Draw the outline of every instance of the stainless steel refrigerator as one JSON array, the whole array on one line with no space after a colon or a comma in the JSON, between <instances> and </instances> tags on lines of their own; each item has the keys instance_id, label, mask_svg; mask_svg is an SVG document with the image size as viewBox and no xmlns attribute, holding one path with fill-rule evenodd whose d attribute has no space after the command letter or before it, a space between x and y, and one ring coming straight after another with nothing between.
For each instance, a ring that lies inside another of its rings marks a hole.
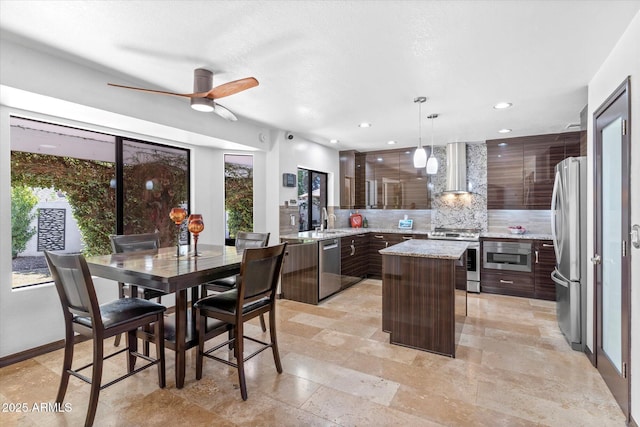
<instances>
[{"instance_id":1,"label":"stainless steel refrigerator","mask_svg":"<svg viewBox=\"0 0 640 427\"><path fill-rule=\"evenodd\" d=\"M556 260L556 266L551 276L556 286L556 307L559 326L567 341L574 350L584 350L586 335L586 192L586 157L570 157L557 164L556 169L551 208L551 224Z\"/></svg>"}]
</instances>

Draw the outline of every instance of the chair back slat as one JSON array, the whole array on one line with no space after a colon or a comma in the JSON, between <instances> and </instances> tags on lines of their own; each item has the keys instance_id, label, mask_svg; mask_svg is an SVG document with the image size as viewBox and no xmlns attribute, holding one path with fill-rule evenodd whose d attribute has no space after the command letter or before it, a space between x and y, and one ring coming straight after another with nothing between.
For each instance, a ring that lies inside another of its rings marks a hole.
<instances>
[{"instance_id":1,"label":"chair back slat","mask_svg":"<svg viewBox=\"0 0 640 427\"><path fill-rule=\"evenodd\" d=\"M267 297L274 298L284 258L284 254L286 243L274 246L261 248L247 248L244 252L239 279L237 284L238 290L238 301L243 300L242 304L255 299Z\"/></svg>"},{"instance_id":2,"label":"chair back slat","mask_svg":"<svg viewBox=\"0 0 640 427\"><path fill-rule=\"evenodd\" d=\"M158 249L160 246L160 236L158 232L148 233L122 235L109 235L113 252L116 253L133 252Z\"/></svg>"},{"instance_id":3,"label":"chair back slat","mask_svg":"<svg viewBox=\"0 0 640 427\"><path fill-rule=\"evenodd\" d=\"M237 251L243 251L247 248L251 248L266 247L268 244L270 233L246 232L241 231L237 233L235 246Z\"/></svg>"},{"instance_id":4,"label":"chair back slat","mask_svg":"<svg viewBox=\"0 0 640 427\"><path fill-rule=\"evenodd\" d=\"M91 317L92 322L102 322L99 313L99 307L91 275L87 264L83 256L78 254L76 255L56 254L46 251L44 253L49 269L54 280L59 297L64 311L72 315Z\"/></svg>"}]
</instances>

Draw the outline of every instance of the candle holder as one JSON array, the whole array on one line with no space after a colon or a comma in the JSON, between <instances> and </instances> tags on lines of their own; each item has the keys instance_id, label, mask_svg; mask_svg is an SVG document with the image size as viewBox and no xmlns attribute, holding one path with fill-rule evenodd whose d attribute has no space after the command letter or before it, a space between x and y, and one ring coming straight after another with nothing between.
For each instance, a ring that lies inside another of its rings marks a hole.
<instances>
[{"instance_id":1,"label":"candle holder","mask_svg":"<svg viewBox=\"0 0 640 427\"><path fill-rule=\"evenodd\" d=\"M180 257L180 226L187 216L187 212L185 208L177 207L176 208L172 208L169 215L171 220L176 224L176 243L177 241L176 257Z\"/></svg>"},{"instance_id":2,"label":"candle holder","mask_svg":"<svg viewBox=\"0 0 640 427\"><path fill-rule=\"evenodd\" d=\"M198 238L200 233L204 230L204 225L201 214L190 214L188 221L188 229L192 234L194 238L194 257L199 256L197 249Z\"/></svg>"}]
</instances>

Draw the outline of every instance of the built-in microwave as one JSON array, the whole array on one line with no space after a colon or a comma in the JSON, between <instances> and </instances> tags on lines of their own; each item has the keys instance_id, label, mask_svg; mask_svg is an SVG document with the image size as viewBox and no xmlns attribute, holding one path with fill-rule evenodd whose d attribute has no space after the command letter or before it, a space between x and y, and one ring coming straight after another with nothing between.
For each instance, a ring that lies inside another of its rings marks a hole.
<instances>
[{"instance_id":1,"label":"built-in microwave","mask_svg":"<svg viewBox=\"0 0 640 427\"><path fill-rule=\"evenodd\" d=\"M531 272L532 256L532 246L531 242L510 242L485 240L483 243L483 267L486 269L492 269Z\"/></svg>"}]
</instances>

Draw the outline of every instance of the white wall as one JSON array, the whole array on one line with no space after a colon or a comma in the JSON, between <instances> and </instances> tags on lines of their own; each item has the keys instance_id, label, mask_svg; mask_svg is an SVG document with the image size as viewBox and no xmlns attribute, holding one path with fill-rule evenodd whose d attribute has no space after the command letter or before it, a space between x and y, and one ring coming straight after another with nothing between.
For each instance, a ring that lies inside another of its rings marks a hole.
<instances>
[{"instance_id":1,"label":"white wall","mask_svg":"<svg viewBox=\"0 0 640 427\"><path fill-rule=\"evenodd\" d=\"M613 50L589 84L588 93L588 155L593 156L594 145L592 132L594 112L627 77L631 75L631 189L631 224L640 224L640 14L638 12ZM631 314L631 358L632 362L631 367L631 413L636 422L640 421L640 287L640 249L631 249L632 265ZM587 346L593 350L593 310L588 312L587 325ZM593 269L588 269L588 306L593 309ZM589 164L589 190L588 206L593 206L593 167ZM593 255L593 236L589 232L587 258ZM588 230L593 230L593 209L588 210Z\"/></svg>"},{"instance_id":2,"label":"white wall","mask_svg":"<svg viewBox=\"0 0 640 427\"><path fill-rule=\"evenodd\" d=\"M312 142L296 136L293 140L289 140L284 137L284 132L278 132L273 139L273 153L279 153L278 160L278 168L269 169L273 172L278 171L276 176L271 176L279 189L277 199L269 201L268 210L278 212L278 207L284 205L284 201L297 200L297 187L283 187L282 182L282 173L294 173L297 177L297 168L303 168L328 173L327 186L327 206L339 206L339 150ZM279 222L274 224L279 227Z\"/></svg>"}]
</instances>

